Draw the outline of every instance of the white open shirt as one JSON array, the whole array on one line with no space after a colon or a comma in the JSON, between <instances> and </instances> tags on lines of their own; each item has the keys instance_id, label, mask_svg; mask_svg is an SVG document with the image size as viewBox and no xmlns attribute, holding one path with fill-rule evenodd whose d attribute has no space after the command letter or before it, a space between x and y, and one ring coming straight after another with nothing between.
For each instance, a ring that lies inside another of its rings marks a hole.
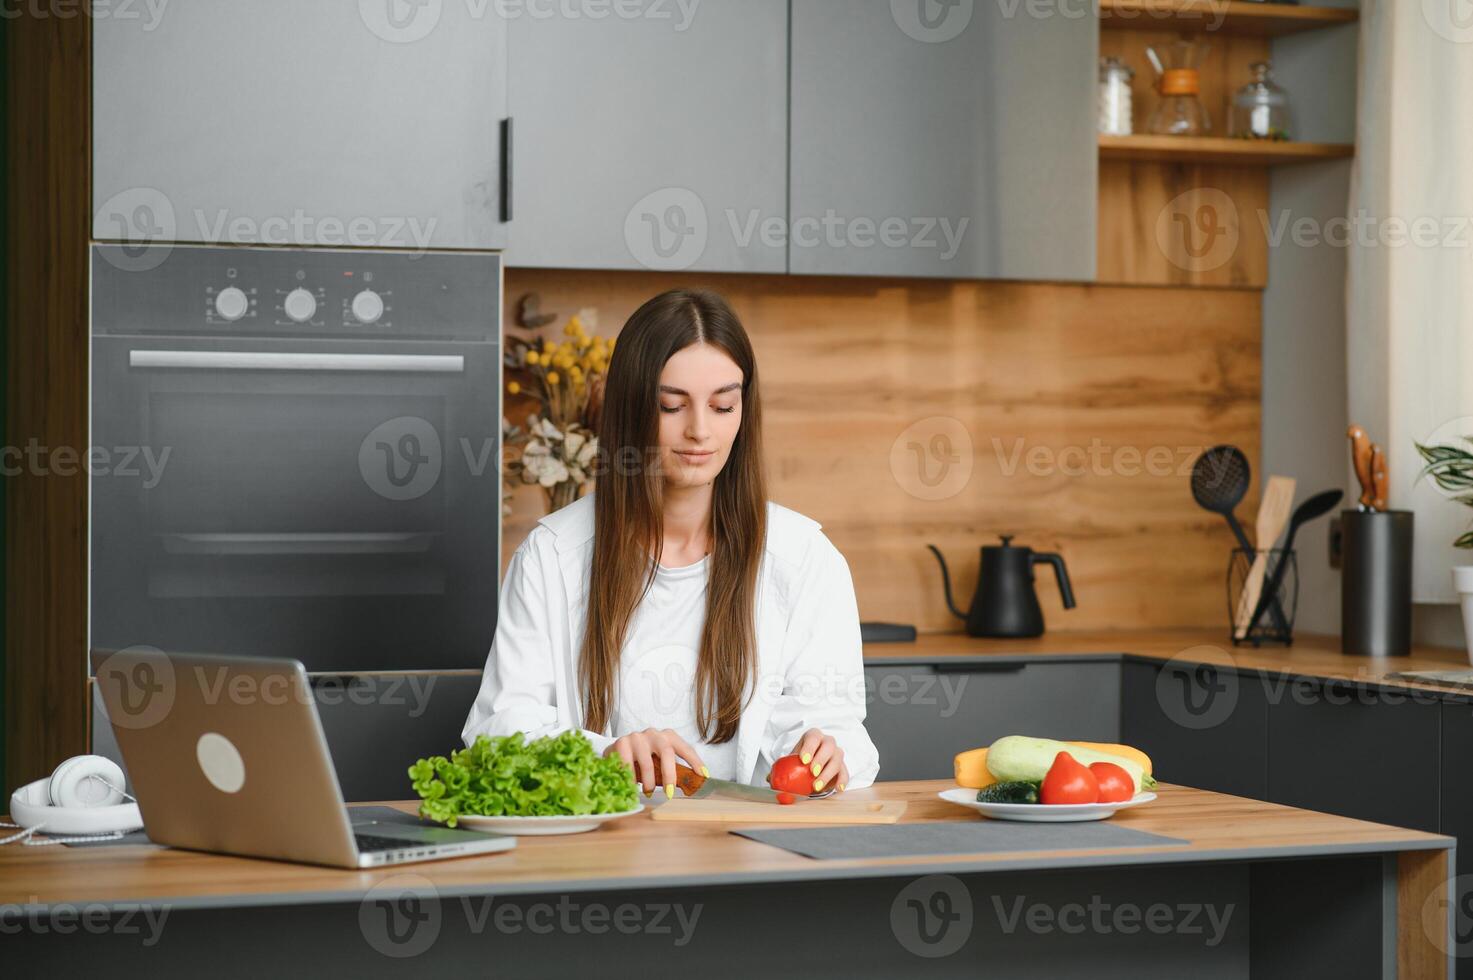
<instances>
[{"instance_id":1,"label":"white open shirt","mask_svg":"<svg viewBox=\"0 0 1473 980\"><path fill-rule=\"evenodd\" d=\"M755 612L759 678L739 723L732 774L737 781L763 785L773 760L791 752L806 729L817 728L834 737L844 751L851 790L872 784L878 773L878 752L864 727L865 693L859 620L851 577L845 560L821 532L819 523L769 502L767 540L759 568ZM583 726L576 666L584 630L594 527L593 498L591 494L541 520L513 556L500 595L497 628L479 692L462 733L467 746L480 734L504 735L522 731L531 739L575 728L582 730L600 754L623 732L591 732Z\"/></svg>"}]
</instances>

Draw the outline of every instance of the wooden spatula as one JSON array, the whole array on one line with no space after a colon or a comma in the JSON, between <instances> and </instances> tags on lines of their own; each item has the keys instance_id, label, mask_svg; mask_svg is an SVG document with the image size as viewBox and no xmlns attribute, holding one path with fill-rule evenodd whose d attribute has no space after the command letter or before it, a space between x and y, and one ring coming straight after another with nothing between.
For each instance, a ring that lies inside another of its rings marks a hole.
<instances>
[{"instance_id":1,"label":"wooden spatula","mask_svg":"<svg viewBox=\"0 0 1473 980\"><path fill-rule=\"evenodd\" d=\"M1234 636L1238 639L1245 638L1262 590L1270 551L1283 530L1291 513L1296 482L1292 477L1271 476L1264 491L1256 521L1255 556L1247 577L1236 612Z\"/></svg>"}]
</instances>

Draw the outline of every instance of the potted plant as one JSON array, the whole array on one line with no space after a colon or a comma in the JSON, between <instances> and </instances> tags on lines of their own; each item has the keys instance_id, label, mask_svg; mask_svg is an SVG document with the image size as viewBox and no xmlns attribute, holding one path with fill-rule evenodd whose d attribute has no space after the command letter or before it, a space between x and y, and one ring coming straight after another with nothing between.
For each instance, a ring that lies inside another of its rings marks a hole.
<instances>
[{"instance_id":1,"label":"potted plant","mask_svg":"<svg viewBox=\"0 0 1473 980\"><path fill-rule=\"evenodd\" d=\"M562 331L564 339L556 342L544 336L508 335L504 357L506 404L519 406L522 425L503 419L504 471L509 492L518 484L541 486L548 513L574 502L593 482L599 451L596 429L606 373L615 341L589 332L596 328L596 310L585 309L569 318ZM517 326L532 333L554 322L556 316L538 313L535 293L523 300Z\"/></svg>"},{"instance_id":2,"label":"potted plant","mask_svg":"<svg viewBox=\"0 0 1473 980\"><path fill-rule=\"evenodd\" d=\"M1431 478L1436 485L1459 503L1473 507L1473 451L1458 445L1443 445L1427 446L1415 444L1426 464L1418 478ZM1459 597L1469 658L1473 663L1473 565L1459 565L1452 569L1453 585ZM1467 530L1453 541L1454 548L1473 549L1473 530ZM1473 438L1464 437L1463 441L1473 447Z\"/></svg>"}]
</instances>

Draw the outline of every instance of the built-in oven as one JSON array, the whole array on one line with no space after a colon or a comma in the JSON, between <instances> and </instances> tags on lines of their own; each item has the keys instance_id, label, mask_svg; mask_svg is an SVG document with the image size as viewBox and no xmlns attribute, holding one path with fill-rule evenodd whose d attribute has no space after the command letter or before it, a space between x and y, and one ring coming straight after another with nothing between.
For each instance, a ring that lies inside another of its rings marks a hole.
<instances>
[{"instance_id":1,"label":"built-in oven","mask_svg":"<svg viewBox=\"0 0 1473 980\"><path fill-rule=\"evenodd\" d=\"M495 629L500 513L499 255L482 253L99 245L92 252L91 646L97 650L146 645L164 649L297 657L315 671L431 670L482 665Z\"/></svg>"}]
</instances>

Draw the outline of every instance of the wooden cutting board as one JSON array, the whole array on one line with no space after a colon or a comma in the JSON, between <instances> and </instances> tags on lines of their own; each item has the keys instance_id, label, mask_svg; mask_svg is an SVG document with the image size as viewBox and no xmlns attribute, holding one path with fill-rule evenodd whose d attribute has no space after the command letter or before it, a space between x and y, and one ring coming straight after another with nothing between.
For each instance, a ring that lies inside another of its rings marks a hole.
<instances>
[{"instance_id":1,"label":"wooden cutting board","mask_svg":"<svg viewBox=\"0 0 1473 980\"><path fill-rule=\"evenodd\" d=\"M907 809L905 801L850 801L829 799L789 805L780 805L734 800L707 799L697 800L678 798L652 808L652 817L657 820L755 823L760 824L889 824L897 822Z\"/></svg>"}]
</instances>

